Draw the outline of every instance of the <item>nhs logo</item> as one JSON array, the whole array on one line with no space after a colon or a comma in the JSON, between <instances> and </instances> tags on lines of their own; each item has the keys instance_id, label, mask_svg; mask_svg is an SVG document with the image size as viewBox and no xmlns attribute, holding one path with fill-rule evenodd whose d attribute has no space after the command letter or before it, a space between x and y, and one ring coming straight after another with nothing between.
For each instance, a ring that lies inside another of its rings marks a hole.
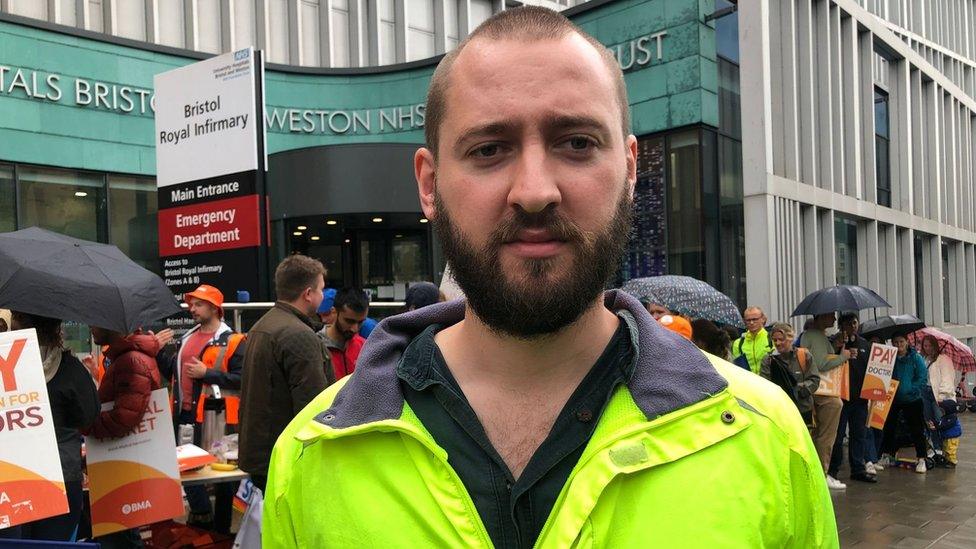
<instances>
[{"instance_id":1,"label":"nhs logo","mask_svg":"<svg viewBox=\"0 0 976 549\"><path fill-rule=\"evenodd\" d=\"M246 59L249 57L249 50L247 49L244 49L237 51L234 53L234 57L235 61L238 61Z\"/></svg>"}]
</instances>

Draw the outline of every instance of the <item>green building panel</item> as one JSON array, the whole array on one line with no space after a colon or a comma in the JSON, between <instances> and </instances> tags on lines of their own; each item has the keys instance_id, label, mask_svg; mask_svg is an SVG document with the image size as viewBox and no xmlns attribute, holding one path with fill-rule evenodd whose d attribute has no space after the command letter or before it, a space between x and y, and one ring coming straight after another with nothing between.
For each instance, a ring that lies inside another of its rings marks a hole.
<instances>
[{"instance_id":1,"label":"green building panel","mask_svg":"<svg viewBox=\"0 0 976 549\"><path fill-rule=\"evenodd\" d=\"M149 175L155 174L154 123L150 105L153 75L196 61L190 58L0 21L0 160L103 171ZM714 0L622 0L579 11L571 19L614 51L625 72L635 134L642 135L693 124L718 125L717 78L714 29L703 20L713 9ZM326 73L312 74L266 70L266 123L269 153L326 145L371 142L422 143L425 95L434 63L423 66L373 74Z\"/></svg>"}]
</instances>

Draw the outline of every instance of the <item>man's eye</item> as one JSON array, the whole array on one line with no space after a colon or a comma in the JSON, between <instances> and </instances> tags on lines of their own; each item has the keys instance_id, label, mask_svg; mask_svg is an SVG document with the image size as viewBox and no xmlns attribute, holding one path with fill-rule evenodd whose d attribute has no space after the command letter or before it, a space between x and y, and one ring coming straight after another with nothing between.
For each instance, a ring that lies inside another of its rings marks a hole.
<instances>
[{"instance_id":1,"label":"man's eye","mask_svg":"<svg viewBox=\"0 0 976 549\"><path fill-rule=\"evenodd\" d=\"M568 146L572 151L585 151L594 147L594 140L585 136L573 136L563 142L564 146Z\"/></svg>"},{"instance_id":2,"label":"man's eye","mask_svg":"<svg viewBox=\"0 0 976 549\"><path fill-rule=\"evenodd\" d=\"M489 158L494 156L498 154L499 150L499 146L496 144L487 144L478 147L472 151L472 155L476 157L485 158Z\"/></svg>"}]
</instances>

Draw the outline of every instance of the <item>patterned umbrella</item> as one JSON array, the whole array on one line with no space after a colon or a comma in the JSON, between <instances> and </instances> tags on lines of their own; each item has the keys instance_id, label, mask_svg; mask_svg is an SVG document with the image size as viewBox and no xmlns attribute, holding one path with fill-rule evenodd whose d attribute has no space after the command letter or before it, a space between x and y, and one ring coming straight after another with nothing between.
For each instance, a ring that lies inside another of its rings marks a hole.
<instances>
[{"instance_id":1,"label":"patterned umbrella","mask_svg":"<svg viewBox=\"0 0 976 549\"><path fill-rule=\"evenodd\" d=\"M663 306L676 313L694 318L704 319L740 328L745 327L742 317L735 304L729 297L702 281L687 276L666 275L629 280L622 289L644 303L655 303Z\"/></svg>"},{"instance_id":2,"label":"patterned umbrella","mask_svg":"<svg viewBox=\"0 0 976 549\"><path fill-rule=\"evenodd\" d=\"M935 328L930 327L926 327L911 333L907 337L908 341L917 349L921 349L922 340L928 335L935 337L940 342L940 352L949 356L957 370L963 372L976 372L976 359L972 350L958 339Z\"/></svg>"}]
</instances>

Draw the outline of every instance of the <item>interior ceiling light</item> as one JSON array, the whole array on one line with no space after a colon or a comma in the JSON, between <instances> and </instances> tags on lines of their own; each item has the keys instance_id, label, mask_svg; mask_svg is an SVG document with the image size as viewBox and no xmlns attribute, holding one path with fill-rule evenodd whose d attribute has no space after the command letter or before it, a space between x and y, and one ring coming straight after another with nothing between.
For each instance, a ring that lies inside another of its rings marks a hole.
<instances>
[{"instance_id":1,"label":"interior ceiling light","mask_svg":"<svg viewBox=\"0 0 976 549\"><path fill-rule=\"evenodd\" d=\"M328 220L327 219L326 224L332 226L337 225L337 221L335 220Z\"/></svg>"},{"instance_id":2,"label":"interior ceiling light","mask_svg":"<svg viewBox=\"0 0 976 549\"><path fill-rule=\"evenodd\" d=\"M320 237L316 235L310 237L310 240L315 241L321 240L320 239Z\"/></svg>"},{"instance_id":3,"label":"interior ceiling light","mask_svg":"<svg viewBox=\"0 0 976 549\"><path fill-rule=\"evenodd\" d=\"M372 222L377 223L381 223L383 220L383 218L379 217L374 217L373 219L372 217Z\"/></svg>"},{"instance_id":4,"label":"interior ceiling light","mask_svg":"<svg viewBox=\"0 0 976 549\"><path fill-rule=\"evenodd\" d=\"M88 193L84 191L77 191L73 194L77 197L84 197L88 196Z\"/></svg>"},{"instance_id":5,"label":"interior ceiling light","mask_svg":"<svg viewBox=\"0 0 976 549\"><path fill-rule=\"evenodd\" d=\"M351 240L349 239L345 239L345 243L351 243Z\"/></svg>"},{"instance_id":6,"label":"interior ceiling light","mask_svg":"<svg viewBox=\"0 0 976 549\"><path fill-rule=\"evenodd\" d=\"M428 223L429 220L426 218L421 218L420 221L420 223Z\"/></svg>"},{"instance_id":7,"label":"interior ceiling light","mask_svg":"<svg viewBox=\"0 0 976 549\"><path fill-rule=\"evenodd\" d=\"M307 226L305 225L300 225L295 228L299 231L303 231L307 229Z\"/></svg>"},{"instance_id":8,"label":"interior ceiling light","mask_svg":"<svg viewBox=\"0 0 976 549\"><path fill-rule=\"evenodd\" d=\"M295 236L301 236L303 233L300 231L294 231L292 234Z\"/></svg>"}]
</instances>

